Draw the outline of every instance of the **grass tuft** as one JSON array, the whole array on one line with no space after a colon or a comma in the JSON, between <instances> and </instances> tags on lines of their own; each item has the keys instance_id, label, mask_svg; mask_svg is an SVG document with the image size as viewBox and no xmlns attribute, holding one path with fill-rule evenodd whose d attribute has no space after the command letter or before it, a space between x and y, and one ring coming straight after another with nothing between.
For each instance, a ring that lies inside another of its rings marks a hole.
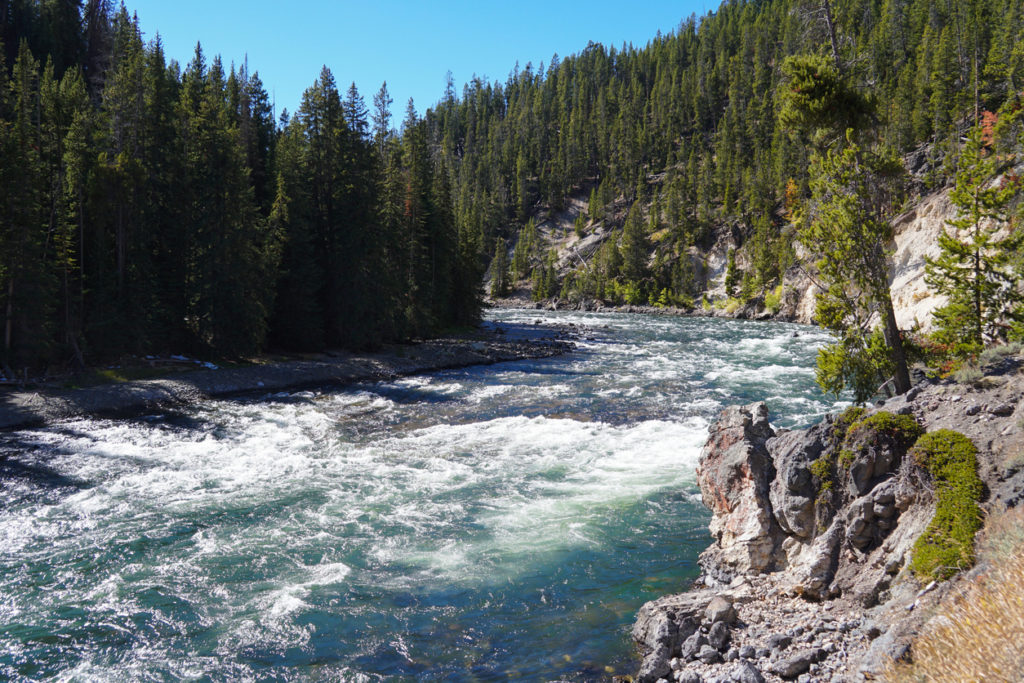
<instances>
[{"instance_id":1,"label":"grass tuft","mask_svg":"<svg viewBox=\"0 0 1024 683\"><path fill-rule=\"evenodd\" d=\"M974 385L983 379L984 375L983 371L978 367L971 363L964 363L952 372L951 377L957 384L968 385Z\"/></svg>"},{"instance_id":2,"label":"grass tuft","mask_svg":"<svg viewBox=\"0 0 1024 683\"><path fill-rule=\"evenodd\" d=\"M986 574L971 582L966 589L940 607L938 615L912 645L913 662L890 664L882 678L897 683L925 681L1024 681L1024 649L1020 648L1024 631L1024 510L1018 508L989 519L979 543L979 553L992 567Z\"/></svg>"}]
</instances>

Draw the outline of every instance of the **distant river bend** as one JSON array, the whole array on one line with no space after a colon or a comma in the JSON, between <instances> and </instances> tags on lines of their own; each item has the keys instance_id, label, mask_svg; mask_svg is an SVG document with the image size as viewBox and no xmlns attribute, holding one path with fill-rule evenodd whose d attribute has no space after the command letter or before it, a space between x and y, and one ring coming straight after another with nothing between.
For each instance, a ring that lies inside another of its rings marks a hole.
<instances>
[{"instance_id":1,"label":"distant river bend","mask_svg":"<svg viewBox=\"0 0 1024 683\"><path fill-rule=\"evenodd\" d=\"M683 586L696 575L696 556L710 542L693 472L710 420L727 404L766 399L778 427L811 423L834 406L813 384L813 361L826 336L810 327L733 320L502 310L489 315L514 335L541 321L586 328L577 352L561 357L450 371L319 394L305 392L254 400L205 402L180 413L129 420L82 420L2 436L1 450L14 453L2 466L0 532L0 680L39 680L499 681L556 679L597 680L633 669L628 631L640 603Z\"/></svg>"}]
</instances>

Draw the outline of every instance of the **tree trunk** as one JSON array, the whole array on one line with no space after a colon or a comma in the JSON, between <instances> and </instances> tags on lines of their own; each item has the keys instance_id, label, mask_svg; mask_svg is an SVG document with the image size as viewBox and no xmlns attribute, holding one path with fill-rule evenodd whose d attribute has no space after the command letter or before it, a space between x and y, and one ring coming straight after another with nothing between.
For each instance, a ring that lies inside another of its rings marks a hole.
<instances>
[{"instance_id":1,"label":"tree trunk","mask_svg":"<svg viewBox=\"0 0 1024 683\"><path fill-rule=\"evenodd\" d=\"M822 4L825 23L829 38L832 55L835 65L840 72L843 71L838 49L837 37L832 13L830 0L822 0Z\"/></svg>"},{"instance_id":2,"label":"tree trunk","mask_svg":"<svg viewBox=\"0 0 1024 683\"><path fill-rule=\"evenodd\" d=\"M975 249L974 256L974 298L975 343L981 348L984 343L983 334L982 311L982 276L980 258L980 250Z\"/></svg>"},{"instance_id":3,"label":"tree trunk","mask_svg":"<svg viewBox=\"0 0 1024 683\"><path fill-rule=\"evenodd\" d=\"M8 285L4 341L4 355L7 362L11 361L13 320L13 303L15 287L14 279L11 278Z\"/></svg>"},{"instance_id":4,"label":"tree trunk","mask_svg":"<svg viewBox=\"0 0 1024 683\"><path fill-rule=\"evenodd\" d=\"M900 334L891 300L888 296L884 302L884 337L889 350L890 358L894 366L894 372L893 381L896 395L906 393L911 387L909 372L903 342Z\"/></svg>"}]
</instances>

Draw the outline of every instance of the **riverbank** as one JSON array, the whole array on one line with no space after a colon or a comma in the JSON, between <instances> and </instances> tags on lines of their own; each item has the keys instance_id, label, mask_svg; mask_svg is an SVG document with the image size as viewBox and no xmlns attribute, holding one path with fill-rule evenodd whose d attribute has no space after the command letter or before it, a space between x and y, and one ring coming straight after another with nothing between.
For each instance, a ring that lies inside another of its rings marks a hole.
<instances>
[{"instance_id":1,"label":"riverbank","mask_svg":"<svg viewBox=\"0 0 1024 683\"><path fill-rule=\"evenodd\" d=\"M286 360L259 362L249 366L229 368L206 367L159 378L114 383L84 388L64 389L48 387L0 392L0 431L39 426L73 417L128 415L186 405L207 399L327 387L337 387L359 382L385 380L396 377L470 366L556 356L572 350L575 333L571 328L532 326L486 325L473 332L401 345L388 345L374 353L332 352Z\"/></svg>"},{"instance_id":2,"label":"riverbank","mask_svg":"<svg viewBox=\"0 0 1024 683\"><path fill-rule=\"evenodd\" d=\"M523 310L572 311L639 314L661 316L700 318L719 318L785 322L812 325L812 321L793 314L787 309L773 313L764 308L759 300L753 300L745 305L733 307L683 308L672 306L626 305L609 305L599 300L571 301L554 298L535 301L523 295L505 298L488 300L487 304L492 307Z\"/></svg>"},{"instance_id":3,"label":"riverbank","mask_svg":"<svg viewBox=\"0 0 1024 683\"><path fill-rule=\"evenodd\" d=\"M962 566L926 569L930 551L917 542L933 522L941 485L924 466L932 456L921 434L948 436L952 429L976 447L976 466L982 519L995 520L1024 502L1024 358L1017 354L992 361L984 375L966 384L927 378L907 393L869 411L851 410L804 430L773 429L764 403L728 407L712 427L696 471L703 499L714 515L709 527L715 542L701 556L702 573L691 592L653 600L641 609L632 633L645 660L636 679L641 683L665 681L860 681L887 677L891 661L914 657L917 636L942 631L951 621L945 614L956 597L991 578L993 559L979 546L977 563L972 569L973 547L952 558ZM982 533L990 545L1008 545L990 530Z\"/></svg>"}]
</instances>

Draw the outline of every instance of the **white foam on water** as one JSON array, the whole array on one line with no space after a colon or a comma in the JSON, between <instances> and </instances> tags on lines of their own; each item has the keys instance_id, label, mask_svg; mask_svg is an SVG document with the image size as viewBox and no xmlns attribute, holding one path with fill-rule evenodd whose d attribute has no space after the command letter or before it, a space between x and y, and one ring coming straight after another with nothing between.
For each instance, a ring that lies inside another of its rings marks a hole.
<instances>
[{"instance_id":1,"label":"white foam on water","mask_svg":"<svg viewBox=\"0 0 1024 683\"><path fill-rule=\"evenodd\" d=\"M391 479L401 482L401 491L417 492L415 505L401 504L383 512L395 526L408 526L417 532L436 531L463 517L462 507L435 499L468 488L468 496L486 495L489 504L470 519L479 532L461 541L461 552L454 552L450 542L404 544L391 538L374 552L380 562L428 563L428 570L452 580L476 574L474 558L484 556L510 559L530 553L559 551L578 543L592 543L592 527L618 508L657 491L692 482L693 470L708 427L705 419L695 417L685 422L649 421L622 427L560 419L515 417L470 425L440 426L420 430L402 439L404 450L429 459L418 468L391 462ZM377 500L388 494L379 490Z\"/></svg>"},{"instance_id":2,"label":"white foam on water","mask_svg":"<svg viewBox=\"0 0 1024 683\"><path fill-rule=\"evenodd\" d=\"M788 327L761 338L734 340L746 323L662 319L532 311L513 314L522 324L541 319L589 326L602 341L585 344L585 352L546 363L555 371L502 370L410 377L388 384L330 394L299 392L265 403L216 401L190 411L184 424L82 420L18 436L47 455L45 464L72 482L58 494L33 493L30 484L17 484L18 505L0 511L0 540L8 557L0 567L0 618L7 623L56 623L61 607L81 604L91 623L110 623L113 630L148 609L154 621L170 617L145 604L146 590L184 602L198 623L217 626L215 656L191 664L193 654L163 643L140 643L111 666L104 653L84 654L67 668L68 679L141 678L154 671L187 677L190 670L242 681L252 674L237 662L238 652L253 647L275 652L309 647L312 631L301 616L351 589L475 588L535 570L536 562L578 548L597 550L616 541L607 536L628 511L649 506L653 515L667 491L694 498L694 468L711 419L741 384L764 389L792 415L820 415L830 405L804 388L811 374L802 361L821 340L809 333L792 339ZM49 586L28 588L32 579L20 566L53 567ZM539 417L507 416L516 405ZM654 342L622 340L622 329ZM702 328L716 331L709 339L694 337ZM616 424L602 423L602 405ZM642 521L630 533L643 534Z\"/></svg>"}]
</instances>

